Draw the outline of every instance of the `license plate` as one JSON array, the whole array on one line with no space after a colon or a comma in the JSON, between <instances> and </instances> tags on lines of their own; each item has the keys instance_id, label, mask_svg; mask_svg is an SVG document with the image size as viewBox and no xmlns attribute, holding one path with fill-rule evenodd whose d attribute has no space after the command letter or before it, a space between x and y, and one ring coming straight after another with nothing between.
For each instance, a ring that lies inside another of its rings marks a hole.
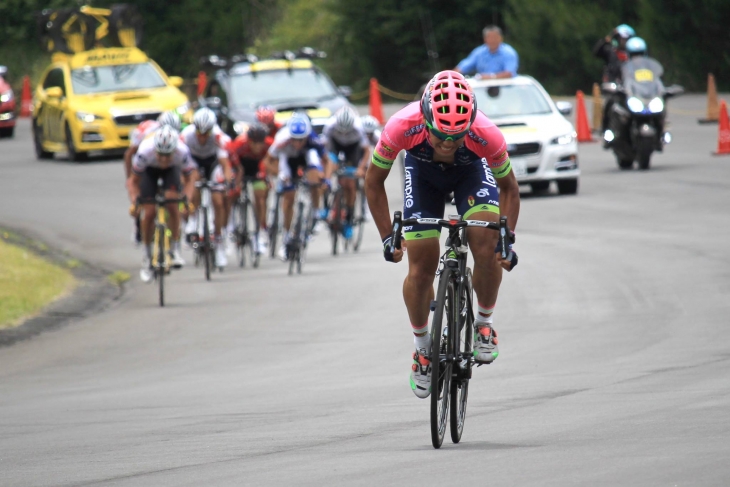
<instances>
[{"instance_id":1,"label":"license plate","mask_svg":"<svg viewBox=\"0 0 730 487\"><path fill-rule=\"evenodd\" d=\"M526 161L519 159L512 159L511 162L512 169L516 177L527 176L527 168Z\"/></svg>"}]
</instances>

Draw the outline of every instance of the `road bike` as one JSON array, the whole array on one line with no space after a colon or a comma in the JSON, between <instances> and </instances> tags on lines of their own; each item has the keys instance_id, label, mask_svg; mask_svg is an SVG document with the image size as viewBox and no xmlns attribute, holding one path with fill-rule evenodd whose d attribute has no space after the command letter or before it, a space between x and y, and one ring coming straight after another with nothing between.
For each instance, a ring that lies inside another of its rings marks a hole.
<instances>
[{"instance_id":1,"label":"road bike","mask_svg":"<svg viewBox=\"0 0 730 487\"><path fill-rule=\"evenodd\" d=\"M246 255L248 254L252 265L255 269L259 266L260 256L256 237L259 230L258 219L254 209L254 205L249 192L249 184L255 179L244 178L242 184L240 195L233 205L232 209L232 213L234 225L234 237L236 244L240 267L245 267L246 263Z\"/></svg>"},{"instance_id":2,"label":"road bike","mask_svg":"<svg viewBox=\"0 0 730 487\"><path fill-rule=\"evenodd\" d=\"M274 203L271 207L271 211L269 217L268 233L270 250L269 249L270 258L276 258L276 244L280 229L280 223L282 219L281 212L281 206L282 192L281 181L277 180L276 190L274 192Z\"/></svg>"},{"instance_id":3,"label":"road bike","mask_svg":"<svg viewBox=\"0 0 730 487\"><path fill-rule=\"evenodd\" d=\"M344 250L348 251L351 245L354 251L358 251L362 242L364 227L366 207L367 202L365 197L363 179L354 177L354 168L341 168L336 172L338 183L337 189L326 199L329 203L326 208L328 216L328 225L330 230L332 246L332 255L338 255L338 246L341 236ZM348 219L348 210L344 188L339 183L342 178L354 179L356 185L355 189L356 195L355 204L352 209L353 213ZM348 224L352 227L353 237L345 238L345 229Z\"/></svg>"},{"instance_id":4,"label":"road bike","mask_svg":"<svg viewBox=\"0 0 730 487\"><path fill-rule=\"evenodd\" d=\"M312 234L314 221L314 211L312 203L311 191L313 184L308 182L305 177L300 177L297 183L294 205L294 215L292 223L291 234L289 240L286 245L287 257L289 264L288 274L292 276L295 266L298 274L301 274L306 255L307 246Z\"/></svg>"},{"instance_id":5,"label":"road bike","mask_svg":"<svg viewBox=\"0 0 730 487\"><path fill-rule=\"evenodd\" d=\"M431 361L431 387L430 418L432 446L440 449L444 439L447 424L450 420L450 432L453 443L458 443L461 439L465 422L469 382L474 364L481 365L475 359L473 345L475 316L473 311L474 295L472 284L472 270L467 266L468 248L466 227L488 228L499 232L502 257L506 259L509 253L510 244L514 242L514 237L507 224L507 217L501 216L499 223L470 220L462 220L460 215L450 215L447 220L431 218L420 218L402 219L402 213L395 211L391 239L392 249L401 249L401 230L404 225L423 224L437 226L448 229L449 233L436 275L440 278L436 298L429 307L434 312L430 331L433 344L427 358Z\"/></svg>"},{"instance_id":6,"label":"road bike","mask_svg":"<svg viewBox=\"0 0 730 487\"><path fill-rule=\"evenodd\" d=\"M200 206L196 209L197 221L197 233L192 235L190 243L193 249L195 257L194 261L196 268L202 260L204 267L206 280L210 281L211 277L211 271L215 269L215 251L211 233L214 223L214 218L212 206L212 198L211 194L214 183L202 178L195 182L195 187L199 189L200 193Z\"/></svg>"},{"instance_id":7,"label":"road bike","mask_svg":"<svg viewBox=\"0 0 730 487\"><path fill-rule=\"evenodd\" d=\"M170 242L171 242L172 233L167 224L167 210L166 206L170 204L178 204L182 203L187 205L187 200L185 197L179 198L166 198L164 194L165 190L163 178L159 178L157 182L157 192L154 198L137 198L137 205L154 203L156 207L155 229L153 245L153 253L150 265L152 269L154 280L158 283L159 305L164 308L165 298L164 284L165 276L169 274L172 267L171 248Z\"/></svg>"}]
</instances>

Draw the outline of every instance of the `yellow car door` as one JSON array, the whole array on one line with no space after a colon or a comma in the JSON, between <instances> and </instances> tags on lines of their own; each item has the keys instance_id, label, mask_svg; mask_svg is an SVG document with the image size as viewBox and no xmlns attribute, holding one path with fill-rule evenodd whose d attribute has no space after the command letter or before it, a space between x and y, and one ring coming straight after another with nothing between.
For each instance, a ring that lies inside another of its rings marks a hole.
<instances>
[{"instance_id":1,"label":"yellow car door","mask_svg":"<svg viewBox=\"0 0 730 487\"><path fill-rule=\"evenodd\" d=\"M63 143L65 139L63 126L64 116L64 111L66 106L65 87L63 72L63 68L57 67L50 70L43 83L44 97L42 101L41 119L43 130L43 140L54 143Z\"/></svg>"}]
</instances>

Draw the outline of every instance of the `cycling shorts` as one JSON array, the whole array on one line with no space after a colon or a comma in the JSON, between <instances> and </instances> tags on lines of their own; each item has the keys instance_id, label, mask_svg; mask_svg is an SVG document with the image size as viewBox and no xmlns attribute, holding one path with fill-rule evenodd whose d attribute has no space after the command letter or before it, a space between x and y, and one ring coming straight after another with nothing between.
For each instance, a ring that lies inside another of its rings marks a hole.
<instances>
[{"instance_id":1,"label":"cycling shorts","mask_svg":"<svg viewBox=\"0 0 730 487\"><path fill-rule=\"evenodd\" d=\"M181 171L179 166L172 166L165 169L152 167L148 167L141 173L140 184L140 197L143 199L149 199L154 198L157 193L157 187L158 179L162 179L165 190L172 190L180 192L182 187L181 182Z\"/></svg>"},{"instance_id":2,"label":"cycling shorts","mask_svg":"<svg viewBox=\"0 0 730 487\"><path fill-rule=\"evenodd\" d=\"M282 167L280 166L280 171L279 178L288 182L281 187L281 192L293 191L300 176L298 176L300 167L305 172L308 170L315 169L319 171L323 171L321 164L317 158L309 157L307 153L306 153L293 157L285 157L286 166ZM282 162L282 158L286 156L280 156L280 162Z\"/></svg>"},{"instance_id":3,"label":"cycling shorts","mask_svg":"<svg viewBox=\"0 0 730 487\"><path fill-rule=\"evenodd\" d=\"M251 159L244 159L240 159L240 168L242 168L244 178L253 181L253 189L266 189L267 187L263 160Z\"/></svg>"},{"instance_id":4,"label":"cycling shorts","mask_svg":"<svg viewBox=\"0 0 730 487\"><path fill-rule=\"evenodd\" d=\"M352 166L357 167L363 156L363 149L359 141L353 144L343 145L334 140L331 141L333 150L330 154L330 158L334 164L339 164L339 153L342 152L344 156L344 162L343 166L350 167Z\"/></svg>"},{"instance_id":5,"label":"cycling shorts","mask_svg":"<svg viewBox=\"0 0 730 487\"><path fill-rule=\"evenodd\" d=\"M218 157L215 155L203 158L191 155L192 158L198 166L198 170L200 177L212 182L216 183L211 190L215 191L223 191L225 188L225 175L222 166L218 162Z\"/></svg>"},{"instance_id":6,"label":"cycling shorts","mask_svg":"<svg viewBox=\"0 0 730 487\"><path fill-rule=\"evenodd\" d=\"M444 218L445 198L453 191L458 212L464 220L479 212L487 212L499 214L499 195L495 178L485 160L478 160L466 165L457 165L430 163L418 160L406 152L405 161L404 207L403 218ZM439 237L442 228L430 225L415 224L403 227L405 239L410 240Z\"/></svg>"}]
</instances>

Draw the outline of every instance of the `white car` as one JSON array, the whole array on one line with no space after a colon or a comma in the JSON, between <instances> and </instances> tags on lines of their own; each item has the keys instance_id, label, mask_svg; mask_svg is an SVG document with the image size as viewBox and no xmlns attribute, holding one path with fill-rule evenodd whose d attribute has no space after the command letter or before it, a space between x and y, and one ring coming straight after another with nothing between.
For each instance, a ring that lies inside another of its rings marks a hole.
<instances>
[{"instance_id":1,"label":"white car","mask_svg":"<svg viewBox=\"0 0 730 487\"><path fill-rule=\"evenodd\" d=\"M556 181L558 192L562 194L577 194L580 171L578 164L578 148L574 126L563 116L571 114L573 104L565 102L554 103L542 86L530 76L519 76L509 79L487 79L468 78L476 96L477 105L500 129L505 137L513 170L519 184L529 184L535 193L547 191L551 181Z\"/></svg>"}]
</instances>

